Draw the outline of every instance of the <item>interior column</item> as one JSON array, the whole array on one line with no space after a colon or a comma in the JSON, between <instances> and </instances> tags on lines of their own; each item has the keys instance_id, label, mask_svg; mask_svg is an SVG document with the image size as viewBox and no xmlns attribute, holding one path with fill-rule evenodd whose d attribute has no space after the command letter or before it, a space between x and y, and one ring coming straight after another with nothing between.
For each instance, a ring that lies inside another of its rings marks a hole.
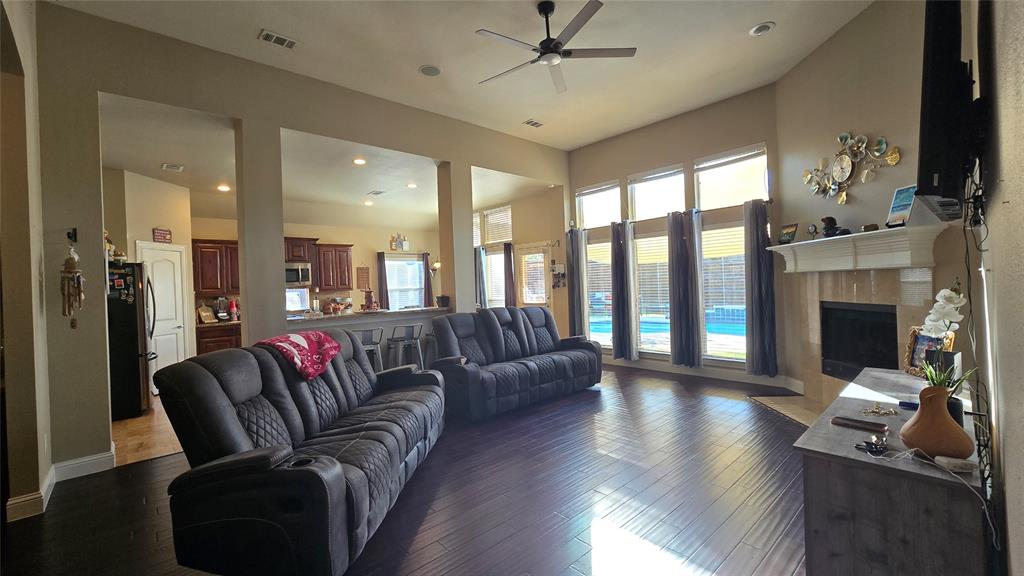
<instances>
[{"instance_id":1,"label":"interior column","mask_svg":"<svg viewBox=\"0 0 1024 576\"><path fill-rule=\"evenodd\" d=\"M438 183L438 218L442 268L442 291L452 297L452 308L458 312L474 312L476 307L475 296L475 277L473 257L472 216L473 205L471 167L467 162L439 162L437 173Z\"/></svg>"},{"instance_id":2,"label":"interior column","mask_svg":"<svg viewBox=\"0 0 1024 576\"><path fill-rule=\"evenodd\" d=\"M284 299L284 286L283 207L280 128L264 121L246 119L235 122L236 186L237 218L239 245L243 345L248 345L258 340L284 333L286 329Z\"/></svg>"}]
</instances>

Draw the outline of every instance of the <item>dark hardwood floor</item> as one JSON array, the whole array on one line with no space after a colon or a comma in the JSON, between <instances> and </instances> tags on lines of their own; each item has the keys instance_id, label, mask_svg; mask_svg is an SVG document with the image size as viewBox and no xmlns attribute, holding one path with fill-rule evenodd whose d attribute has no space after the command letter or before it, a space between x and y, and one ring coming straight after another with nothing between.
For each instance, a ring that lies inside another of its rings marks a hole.
<instances>
[{"instance_id":1,"label":"dark hardwood floor","mask_svg":"<svg viewBox=\"0 0 1024 576\"><path fill-rule=\"evenodd\" d=\"M618 368L607 371L599 387L477 425L449 426L348 575L532 575L577 576L581 574L780 575L803 574L804 549L800 461L790 446L805 428L747 398L753 387ZM98 574L121 575L196 574L175 565L166 487L173 477L188 468L182 454L176 454L57 484L46 514L9 525L5 574Z\"/></svg>"}]
</instances>

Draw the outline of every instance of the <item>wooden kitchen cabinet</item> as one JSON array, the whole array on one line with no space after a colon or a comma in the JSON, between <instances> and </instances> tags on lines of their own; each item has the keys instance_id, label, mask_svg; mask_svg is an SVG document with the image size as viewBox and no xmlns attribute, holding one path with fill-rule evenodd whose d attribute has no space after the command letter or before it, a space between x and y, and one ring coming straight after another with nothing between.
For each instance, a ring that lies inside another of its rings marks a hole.
<instances>
[{"instance_id":1,"label":"wooden kitchen cabinet","mask_svg":"<svg viewBox=\"0 0 1024 576\"><path fill-rule=\"evenodd\" d=\"M239 260L239 254L237 241L222 240L207 240L195 239L193 243L193 280L195 295L201 297L215 297L240 294Z\"/></svg>"},{"instance_id":2,"label":"wooden kitchen cabinet","mask_svg":"<svg viewBox=\"0 0 1024 576\"><path fill-rule=\"evenodd\" d=\"M292 263L307 263L314 264L315 249L317 238L284 237L285 255L285 262Z\"/></svg>"},{"instance_id":3,"label":"wooden kitchen cabinet","mask_svg":"<svg viewBox=\"0 0 1024 576\"><path fill-rule=\"evenodd\" d=\"M196 347L197 355L224 349L241 347L241 337L240 324L201 324L197 326L196 333Z\"/></svg>"},{"instance_id":4,"label":"wooden kitchen cabinet","mask_svg":"<svg viewBox=\"0 0 1024 576\"><path fill-rule=\"evenodd\" d=\"M352 245L346 244L316 244L318 276L317 286L322 290L334 290L343 291L352 289L351 250Z\"/></svg>"}]
</instances>

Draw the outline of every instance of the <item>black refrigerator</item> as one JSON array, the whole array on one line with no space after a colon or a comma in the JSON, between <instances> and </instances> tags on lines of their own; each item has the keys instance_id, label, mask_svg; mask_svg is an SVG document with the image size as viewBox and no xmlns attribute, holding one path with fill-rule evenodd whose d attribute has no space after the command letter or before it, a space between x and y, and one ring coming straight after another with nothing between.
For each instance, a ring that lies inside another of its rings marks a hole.
<instances>
[{"instance_id":1,"label":"black refrigerator","mask_svg":"<svg viewBox=\"0 0 1024 576\"><path fill-rule=\"evenodd\" d=\"M156 357L147 349L151 332L146 313L146 298L152 294L151 288L144 284L143 263L129 263L119 264L111 262L108 267L107 307L111 411L112 421L140 416L149 406L149 361Z\"/></svg>"}]
</instances>

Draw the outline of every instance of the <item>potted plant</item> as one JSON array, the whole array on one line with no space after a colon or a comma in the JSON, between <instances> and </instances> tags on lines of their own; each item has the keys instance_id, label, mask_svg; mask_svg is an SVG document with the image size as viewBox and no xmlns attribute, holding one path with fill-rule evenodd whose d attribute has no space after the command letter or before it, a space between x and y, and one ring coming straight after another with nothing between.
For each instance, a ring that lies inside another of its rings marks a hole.
<instances>
[{"instance_id":1,"label":"potted plant","mask_svg":"<svg viewBox=\"0 0 1024 576\"><path fill-rule=\"evenodd\" d=\"M938 362L934 363L926 361L923 368L928 386L941 388L946 390L947 398L946 403L948 411L954 420L962 427L964 411L962 401L956 396L962 388L962 384L975 372L975 368L960 376L954 375L957 367L953 365L946 367L940 354Z\"/></svg>"}]
</instances>

